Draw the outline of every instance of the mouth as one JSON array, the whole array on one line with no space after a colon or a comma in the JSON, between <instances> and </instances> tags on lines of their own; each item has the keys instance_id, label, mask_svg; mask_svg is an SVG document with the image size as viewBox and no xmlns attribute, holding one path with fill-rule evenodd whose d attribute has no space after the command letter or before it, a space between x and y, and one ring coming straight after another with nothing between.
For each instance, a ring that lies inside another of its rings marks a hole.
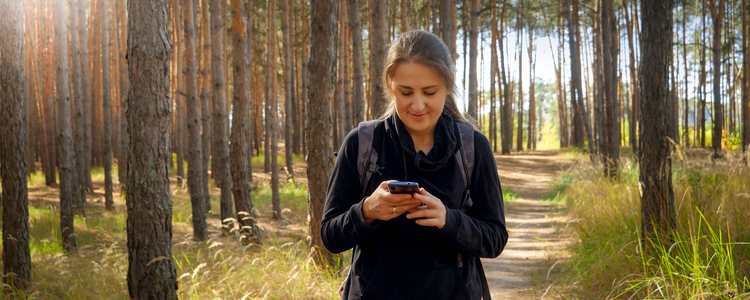
<instances>
[{"instance_id":1,"label":"mouth","mask_svg":"<svg viewBox=\"0 0 750 300\"><path fill-rule=\"evenodd\" d=\"M411 115L414 119L419 120L424 119L427 115L427 113L418 114L412 113Z\"/></svg>"}]
</instances>

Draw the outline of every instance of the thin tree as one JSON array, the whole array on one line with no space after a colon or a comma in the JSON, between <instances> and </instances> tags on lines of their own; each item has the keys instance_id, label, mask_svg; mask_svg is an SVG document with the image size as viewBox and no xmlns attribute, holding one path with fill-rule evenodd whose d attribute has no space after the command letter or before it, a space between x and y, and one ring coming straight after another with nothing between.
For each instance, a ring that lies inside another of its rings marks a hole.
<instances>
[{"instance_id":1,"label":"thin tree","mask_svg":"<svg viewBox=\"0 0 750 300\"><path fill-rule=\"evenodd\" d=\"M65 17L65 6L63 1L55 1L53 13L55 37L55 47L56 83L58 111L57 150L57 166L60 177L60 209L62 244L64 250L68 253L76 253L76 246L72 206L75 200L74 189L77 181L75 172L72 129L71 110L70 87L68 78L67 23Z\"/></svg>"},{"instance_id":2,"label":"thin tree","mask_svg":"<svg viewBox=\"0 0 750 300\"><path fill-rule=\"evenodd\" d=\"M127 32L126 27L127 23L125 1L116 1L116 11L112 14L116 18L115 23L118 29L114 31L115 37L115 44L118 50L116 53L118 55L119 69L120 114L120 157L118 157L118 177L121 187L121 191L126 192L127 161L129 154L128 150L129 140L129 136L127 132L127 120L125 116L127 109L127 98L129 87L126 54L126 44Z\"/></svg>"},{"instance_id":3,"label":"thin tree","mask_svg":"<svg viewBox=\"0 0 750 300\"><path fill-rule=\"evenodd\" d=\"M497 131L498 127L497 120L496 90L497 79L499 78L497 47L498 31L497 25L497 8L495 0L489 0L489 6L492 26L490 26L491 30L491 45L490 88L490 139L493 145L493 151L497 153Z\"/></svg>"},{"instance_id":4,"label":"thin tree","mask_svg":"<svg viewBox=\"0 0 750 300\"><path fill-rule=\"evenodd\" d=\"M668 102L670 54L672 50L672 41L670 37L673 29L672 9L673 0L647 0L641 2L642 21L641 42L642 53L639 68L640 124L640 143L639 148L641 152L639 161L641 190L641 232L644 239L655 238L657 233L664 235L670 234L675 224L674 196L671 175L670 144L667 138L667 100Z\"/></svg>"},{"instance_id":5,"label":"thin tree","mask_svg":"<svg viewBox=\"0 0 750 300\"><path fill-rule=\"evenodd\" d=\"M278 114L276 84L276 69L275 65L276 59L277 37L276 14L276 1L268 1L267 34L266 36L267 44L266 52L268 65L266 69L266 115L268 143L266 158L270 157L270 162L272 201L273 215L273 219L281 219L281 209L279 192L278 155L278 122L277 118Z\"/></svg>"},{"instance_id":6,"label":"thin tree","mask_svg":"<svg viewBox=\"0 0 750 300\"><path fill-rule=\"evenodd\" d=\"M204 187L201 138L200 109L200 101L198 97L197 77L196 32L195 11L193 7L193 1L186 1L182 4L185 56L185 80L186 96L188 148L187 154L188 164L188 174L187 181L191 202L194 239L200 241L205 240L207 236L205 197L208 192Z\"/></svg>"},{"instance_id":7,"label":"thin tree","mask_svg":"<svg viewBox=\"0 0 750 300\"><path fill-rule=\"evenodd\" d=\"M129 296L134 299L176 299L177 279L175 266L172 257L172 201L169 189L169 165L171 158L169 147L169 139L171 124L169 98L169 64L172 50L168 32L167 0L128 1L128 59L130 87L128 98L129 103L126 115L131 142L129 146L131 155L139 159L128 159L127 176L128 191L126 195L127 211L127 238L129 267L127 277Z\"/></svg>"},{"instance_id":8,"label":"thin tree","mask_svg":"<svg viewBox=\"0 0 750 300\"><path fill-rule=\"evenodd\" d=\"M331 141L328 137L331 132L331 100L333 95L334 83L330 75L335 71L335 48L331 47L335 39L336 31L337 14L331 12L337 11L337 1L331 0L312 0L311 5L311 22L310 57L316 57L309 62L309 85L316 88L308 89L308 114L306 119L307 139L307 172L309 180L308 203L310 219L309 224L309 231L311 235L311 247L321 255L312 255L319 263L333 265L335 256L324 247L320 234L320 229L328 181L334 164L329 155L333 152Z\"/></svg>"},{"instance_id":9,"label":"thin tree","mask_svg":"<svg viewBox=\"0 0 750 300\"><path fill-rule=\"evenodd\" d=\"M248 243L252 242L259 243L260 241L255 221L255 214L252 203L249 176L248 144L246 142L246 132L249 128L249 90L247 86L248 66L251 59L247 54L247 35L244 6L243 1L239 0L231 0L232 34L233 64L233 112L231 138L231 169L232 189L234 196L237 217L243 242Z\"/></svg>"},{"instance_id":10,"label":"thin tree","mask_svg":"<svg viewBox=\"0 0 750 300\"><path fill-rule=\"evenodd\" d=\"M479 22L478 18L479 10L479 0L471 0L470 21L470 50L469 55L470 59L469 68L469 82L468 105L468 115L473 119L477 120L477 105L478 97L477 90L478 86L477 67L478 45L478 40Z\"/></svg>"},{"instance_id":11,"label":"thin tree","mask_svg":"<svg viewBox=\"0 0 750 300\"><path fill-rule=\"evenodd\" d=\"M104 186L105 188L105 206L107 210L114 210L112 176L111 172L112 162L112 119L111 96L109 69L109 40L108 36L109 30L108 19L107 15L109 10L109 0L101 0L101 48L102 54L101 58L102 70L102 89L103 95L102 99L103 115L103 161L105 180Z\"/></svg>"},{"instance_id":12,"label":"thin tree","mask_svg":"<svg viewBox=\"0 0 750 300\"><path fill-rule=\"evenodd\" d=\"M629 138L630 144L633 148L634 152L637 151L637 131L638 111L639 105L637 102L639 93L637 89L638 85L635 54L634 34L633 23L629 11L629 5L628 0L623 0L623 10L626 21L629 55L629 62L630 86L629 84L630 92L629 94L630 98L629 123Z\"/></svg>"},{"instance_id":13,"label":"thin tree","mask_svg":"<svg viewBox=\"0 0 750 300\"><path fill-rule=\"evenodd\" d=\"M285 90L285 124L284 122L286 166L289 177L293 180L294 176L293 167L294 129L293 124L295 116L293 114L293 104L295 101L295 82L292 57L292 48L290 28L291 16L291 7L290 0L282 0L282 12L283 10L282 26L284 45L284 68Z\"/></svg>"},{"instance_id":14,"label":"thin tree","mask_svg":"<svg viewBox=\"0 0 750 300\"><path fill-rule=\"evenodd\" d=\"M713 2L709 3L709 9L712 17L713 29L713 42L712 46L713 56L713 96L714 100L713 107L714 108L713 117L712 147L714 152L713 155L714 158L720 157L721 143L723 128L723 122L724 116L721 98L722 97L721 80L722 34L722 27L724 16L724 0L716 0L716 7Z\"/></svg>"},{"instance_id":15,"label":"thin tree","mask_svg":"<svg viewBox=\"0 0 750 300\"><path fill-rule=\"evenodd\" d=\"M535 54L534 47L534 31L533 24L529 23L528 33L529 43L528 47L529 71L529 108L527 148L529 150L536 150L536 145L537 130L536 127L536 112L535 89L535 63L534 58Z\"/></svg>"},{"instance_id":16,"label":"thin tree","mask_svg":"<svg viewBox=\"0 0 750 300\"><path fill-rule=\"evenodd\" d=\"M504 29L506 5L507 1L503 0L501 6L502 8L500 16L499 44L501 75L503 102L501 110L502 112L501 126L502 150L502 154L509 155L512 147L513 131L512 98L510 94L511 89L509 87L506 70L504 43Z\"/></svg>"},{"instance_id":17,"label":"thin tree","mask_svg":"<svg viewBox=\"0 0 750 300\"><path fill-rule=\"evenodd\" d=\"M750 22L747 15L750 14L750 1L747 0L743 0L741 9L743 37L743 62L742 93L742 104L741 108L742 122L742 150L747 153L750 142L750 37L747 36L750 34ZM747 160L747 156L745 156L745 163L748 164Z\"/></svg>"},{"instance_id":18,"label":"thin tree","mask_svg":"<svg viewBox=\"0 0 750 300\"><path fill-rule=\"evenodd\" d=\"M523 151L523 106L524 102L523 83L522 61L523 51L523 28L521 18L521 13L519 12L517 16L518 36L517 42L518 54L518 70L519 74L518 81L518 95L517 116L516 145L516 151Z\"/></svg>"},{"instance_id":19,"label":"thin tree","mask_svg":"<svg viewBox=\"0 0 750 300\"><path fill-rule=\"evenodd\" d=\"M81 81L81 70L79 44L79 32L78 27L80 26L78 14L72 12L70 15L71 24L70 39L71 53L72 83L74 99L74 121L74 149L76 177L74 184L74 192L76 201L73 205L85 216L84 202L85 204L85 177L82 171L85 165L84 145L85 125L83 113L83 106L85 106ZM78 6L77 0L68 1L71 12Z\"/></svg>"},{"instance_id":20,"label":"thin tree","mask_svg":"<svg viewBox=\"0 0 750 300\"><path fill-rule=\"evenodd\" d=\"M605 162L605 175L609 178L616 178L618 171L620 136L619 109L619 105L617 89L618 75L617 69L619 48L617 42L619 35L615 22L614 5L613 0L603 0L601 3L601 29L603 65L603 78L606 113L604 120L605 134L606 139L604 152Z\"/></svg>"},{"instance_id":21,"label":"thin tree","mask_svg":"<svg viewBox=\"0 0 750 300\"><path fill-rule=\"evenodd\" d=\"M370 31L368 35L370 39L370 57L371 61L369 77L370 79L370 110L372 119L380 117L385 111L387 103L384 93L385 89L384 84L381 79L387 52L386 6L386 0L370 0ZM317 86L311 83L310 86Z\"/></svg>"},{"instance_id":22,"label":"thin tree","mask_svg":"<svg viewBox=\"0 0 750 300\"><path fill-rule=\"evenodd\" d=\"M210 196L208 192L209 168L209 161L211 153L211 147L212 143L211 138L212 134L210 101L211 85L210 76L211 61L210 63L211 44L209 18L208 0L200 0L201 19L200 32L201 42L198 47L202 48L199 52L201 56L201 68L200 72L201 78L200 88L201 118L201 138L203 171L202 178L202 187L207 191L205 195L205 211L210 213L211 209Z\"/></svg>"},{"instance_id":23,"label":"thin tree","mask_svg":"<svg viewBox=\"0 0 750 300\"><path fill-rule=\"evenodd\" d=\"M85 26L87 18L86 17L85 1L80 0L76 8L76 12L79 18L81 26L79 26L80 61L82 92L81 98L83 104L84 134L83 142L84 144L84 168L78 172L82 177L88 192L93 192L93 185L91 177L91 105L84 105L91 103L92 99L91 94L92 91L90 78L89 63L90 50L88 46L88 26Z\"/></svg>"},{"instance_id":24,"label":"thin tree","mask_svg":"<svg viewBox=\"0 0 750 300\"><path fill-rule=\"evenodd\" d=\"M13 288L24 290L30 285L31 264L29 241L28 200L25 148L25 103L23 87L25 86L24 63L24 19L21 1L9 0L0 0L0 31L3 35L0 45L0 100L0 137L0 175L2 182L2 196L0 202L2 209L3 276L6 289Z\"/></svg>"},{"instance_id":25,"label":"thin tree","mask_svg":"<svg viewBox=\"0 0 750 300\"><path fill-rule=\"evenodd\" d=\"M212 40L211 49L212 96L213 114L212 118L213 124L213 144L215 157L212 158L212 162L215 166L216 173L214 177L220 190L220 215L222 222L222 229L225 234L229 233L233 226L228 220L233 217L232 206L232 176L230 172L230 166L228 118L225 84L226 86L224 65L226 61L224 50L224 36L221 0L212 0L210 3L211 25L211 36Z\"/></svg>"},{"instance_id":26,"label":"thin tree","mask_svg":"<svg viewBox=\"0 0 750 300\"><path fill-rule=\"evenodd\" d=\"M568 15L569 40L571 61L571 105L573 106L574 124L573 128L574 134L573 142L575 146L584 147L584 142L583 137L585 131L588 142L589 153L595 153L594 144L588 116L586 112L586 105L584 104L581 77L581 63L579 51L580 47L578 29L578 0L566 0L566 4ZM568 3L572 3L571 5L567 5Z\"/></svg>"},{"instance_id":27,"label":"thin tree","mask_svg":"<svg viewBox=\"0 0 750 300\"><path fill-rule=\"evenodd\" d=\"M355 125L365 120L365 105L364 86L363 63L363 54L361 34L361 27L359 15L359 0L349 0L349 24L351 28L353 73L352 84L352 113Z\"/></svg>"}]
</instances>

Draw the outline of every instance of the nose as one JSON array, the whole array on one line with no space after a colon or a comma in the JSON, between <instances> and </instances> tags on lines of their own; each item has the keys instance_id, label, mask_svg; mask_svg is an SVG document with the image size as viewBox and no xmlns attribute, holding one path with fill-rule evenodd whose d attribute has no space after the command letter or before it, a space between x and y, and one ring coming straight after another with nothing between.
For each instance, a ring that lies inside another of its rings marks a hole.
<instances>
[{"instance_id":1,"label":"nose","mask_svg":"<svg viewBox=\"0 0 750 300\"><path fill-rule=\"evenodd\" d=\"M418 112L422 111L425 107L425 102L426 100L424 95L423 95L420 94L415 97L414 96L414 101L413 101L411 106L414 111Z\"/></svg>"}]
</instances>

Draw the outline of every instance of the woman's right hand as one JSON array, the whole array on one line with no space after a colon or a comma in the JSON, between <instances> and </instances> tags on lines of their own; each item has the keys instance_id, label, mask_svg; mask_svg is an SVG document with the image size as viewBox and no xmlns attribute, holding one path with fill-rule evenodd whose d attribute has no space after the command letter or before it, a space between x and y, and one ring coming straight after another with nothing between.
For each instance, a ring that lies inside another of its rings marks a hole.
<instances>
[{"instance_id":1,"label":"woman's right hand","mask_svg":"<svg viewBox=\"0 0 750 300\"><path fill-rule=\"evenodd\" d=\"M363 215L367 224L372 224L376 219L386 221L397 217L411 209L421 205L421 202L417 200L410 194L391 194L388 189L388 183L396 180L389 180L381 183L370 196L366 198L363 204Z\"/></svg>"}]
</instances>

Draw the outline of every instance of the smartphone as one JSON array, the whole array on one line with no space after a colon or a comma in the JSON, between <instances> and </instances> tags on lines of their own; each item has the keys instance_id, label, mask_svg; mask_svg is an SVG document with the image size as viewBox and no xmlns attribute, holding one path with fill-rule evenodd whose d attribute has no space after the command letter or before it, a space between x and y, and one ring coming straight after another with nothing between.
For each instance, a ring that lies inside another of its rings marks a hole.
<instances>
[{"instance_id":1,"label":"smartphone","mask_svg":"<svg viewBox=\"0 0 750 300\"><path fill-rule=\"evenodd\" d=\"M388 187L390 193L395 194L406 194L406 193L410 194L419 193L420 188L418 182L389 182Z\"/></svg>"}]
</instances>

